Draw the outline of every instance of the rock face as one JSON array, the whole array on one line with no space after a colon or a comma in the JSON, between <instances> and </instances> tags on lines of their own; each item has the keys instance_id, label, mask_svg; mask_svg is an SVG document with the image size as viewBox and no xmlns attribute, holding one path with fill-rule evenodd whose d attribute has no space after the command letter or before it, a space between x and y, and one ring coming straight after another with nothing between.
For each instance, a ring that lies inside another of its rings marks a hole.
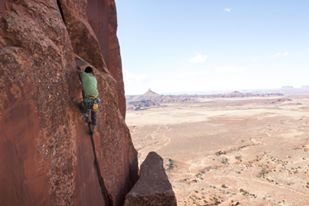
<instances>
[{"instance_id":1,"label":"rock face","mask_svg":"<svg viewBox=\"0 0 309 206\"><path fill-rule=\"evenodd\" d=\"M125 205L126 206L177 206L176 198L171 185L165 172L163 166L163 159L157 154L154 152L150 152L147 157L141 166L140 174L141 174L140 178L136 184L129 193L126 198Z\"/></svg>"},{"instance_id":2,"label":"rock face","mask_svg":"<svg viewBox=\"0 0 309 206\"><path fill-rule=\"evenodd\" d=\"M117 86L119 107L121 112L124 117L125 115L126 107L124 91L124 86L121 61L119 44L116 32L117 32L116 6L114 0L89 0L87 14L90 24L92 27L98 38L105 61L108 69L117 82Z\"/></svg>"},{"instance_id":3,"label":"rock face","mask_svg":"<svg viewBox=\"0 0 309 206\"><path fill-rule=\"evenodd\" d=\"M122 205L125 196L137 180L138 176L137 153L133 146L129 131L124 121L123 93L120 57L115 50L116 44L119 53L118 42L115 36L116 24L109 24L109 29L114 32L108 32L103 36L97 36L88 21L87 9L88 5L86 0L0 0L0 163L0 199L1 205L20 206L34 206L38 205L51 206L78 205L83 206L101 206ZM94 138L94 150L85 124L76 105L81 98L81 88L76 68L75 55L81 56L86 62L95 66L99 85L100 96L103 101L98 116L98 124ZM116 19L115 9L105 13L97 18ZM114 1L100 0L103 5L114 5ZM96 156L100 172L99 176L94 161ZM99 182L100 177L104 178L103 187ZM106 192L110 194L112 200L108 200ZM111 45L101 49L101 45ZM112 75L117 70L119 76ZM98 22L97 27L103 22Z\"/></svg>"}]
</instances>

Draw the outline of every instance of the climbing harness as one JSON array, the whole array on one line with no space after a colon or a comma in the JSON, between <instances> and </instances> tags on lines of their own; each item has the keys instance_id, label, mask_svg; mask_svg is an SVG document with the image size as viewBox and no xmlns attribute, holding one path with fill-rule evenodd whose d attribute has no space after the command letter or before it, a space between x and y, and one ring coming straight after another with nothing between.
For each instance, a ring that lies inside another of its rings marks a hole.
<instances>
[{"instance_id":1,"label":"climbing harness","mask_svg":"<svg viewBox=\"0 0 309 206\"><path fill-rule=\"evenodd\" d=\"M99 108L99 103L102 101L97 97L95 98L91 97L88 97L84 98L84 99L82 103L84 108L86 109L90 109L95 112L97 112Z\"/></svg>"},{"instance_id":2,"label":"climbing harness","mask_svg":"<svg viewBox=\"0 0 309 206\"><path fill-rule=\"evenodd\" d=\"M93 101L92 107L92 111L97 112L99 108L99 103L102 101L98 98L95 98Z\"/></svg>"}]
</instances>

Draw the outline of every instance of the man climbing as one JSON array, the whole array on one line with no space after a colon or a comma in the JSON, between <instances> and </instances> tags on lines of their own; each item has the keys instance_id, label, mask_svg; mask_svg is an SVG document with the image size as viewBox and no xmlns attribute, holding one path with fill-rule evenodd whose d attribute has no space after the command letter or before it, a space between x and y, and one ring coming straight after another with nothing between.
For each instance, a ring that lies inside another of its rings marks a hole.
<instances>
[{"instance_id":1,"label":"man climbing","mask_svg":"<svg viewBox=\"0 0 309 206\"><path fill-rule=\"evenodd\" d=\"M83 100L80 105L81 110L85 118L88 123L90 131L90 133L93 133L94 128L96 125L96 113L98 109L98 104L100 101L99 97L98 99L99 94L97 88L97 80L94 74L93 68L89 66L87 66L84 71L85 72L80 71L80 79L82 83L83 95ZM91 118L89 117L89 113L91 113Z\"/></svg>"},{"instance_id":2,"label":"man climbing","mask_svg":"<svg viewBox=\"0 0 309 206\"><path fill-rule=\"evenodd\" d=\"M80 72L80 78L82 85L83 100L80 105L80 108L88 124L91 136L90 136L92 148L94 159L94 163L97 174L99 180L99 184L101 189L101 192L104 197L105 203L105 205L113 205L113 199L111 195L108 191L105 186L104 180L101 174L100 168L97 157L94 138L93 136L94 128L96 125L96 113L98 109L98 105L101 101L98 97L99 95L97 87L97 80L94 74L94 71L92 67L88 66L85 68L84 73L78 65L77 69L78 68ZM91 113L91 118L89 117L89 113Z\"/></svg>"}]
</instances>

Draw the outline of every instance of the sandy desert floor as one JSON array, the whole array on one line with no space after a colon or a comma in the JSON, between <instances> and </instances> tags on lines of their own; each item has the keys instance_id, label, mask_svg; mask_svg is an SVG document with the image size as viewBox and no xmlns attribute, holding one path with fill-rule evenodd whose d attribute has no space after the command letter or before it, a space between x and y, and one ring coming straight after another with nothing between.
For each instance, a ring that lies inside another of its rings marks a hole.
<instances>
[{"instance_id":1,"label":"sandy desert floor","mask_svg":"<svg viewBox=\"0 0 309 206\"><path fill-rule=\"evenodd\" d=\"M182 206L201 205L248 205L253 206L257 205L300 206L309 206L309 96L294 97L231 99L209 99L199 103L183 104L170 104L165 107L156 108L140 111L127 111L127 122L130 128L135 146L139 153L139 162L143 161L149 151L157 151L164 159L166 170L177 196L178 205Z\"/></svg>"}]
</instances>

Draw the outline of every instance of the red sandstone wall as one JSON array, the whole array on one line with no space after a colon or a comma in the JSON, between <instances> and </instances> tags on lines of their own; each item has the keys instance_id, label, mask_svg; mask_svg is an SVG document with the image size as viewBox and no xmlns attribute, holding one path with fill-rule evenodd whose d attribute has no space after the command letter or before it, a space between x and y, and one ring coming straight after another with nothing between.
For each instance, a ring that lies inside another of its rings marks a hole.
<instances>
[{"instance_id":1,"label":"red sandstone wall","mask_svg":"<svg viewBox=\"0 0 309 206\"><path fill-rule=\"evenodd\" d=\"M118 40L117 35L117 23L116 6L114 0L92 0L88 2L88 8L87 12L89 21L95 33L98 38L103 55L108 69L117 82L117 86L119 106L122 115L125 116L126 106L125 102L124 87L122 68L120 53L120 49Z\"/></svg>"},{"instance_id":2,"label":"red sandstone wall","mask_svg":"<svg viewBox=\"0 0 309 206\"><path fill-rule=\"evenodd\" d=\"M124 100L123 92L121 92L122 77L120 82L105 70L112 72L108 65L121 65L119 54L117 62L111 57L102 54L99 43L104 42L110 45L118 45L117 39L113 36L97 37L87 20L86 11L87 6L86 1L80 0L55 1L27 0L14 1L8 0L8 4L4 8L4 1L0 0L0 76L0 201L1 205L19 206L52 205L79 205L86 206L107 205L105 200L101 193L93 161L93 153L87 129L76 106L80 96L80 86L74 60L75 52L87 61L97 67L96 73L99 81L99 90L103 101L102 108L98 115L98 127L94 138L98 160L105 186L112 197L114 205L121 205L125 195L137 180L137 154L133 146L128 129L123 118L124 110L117 98ZM116 18L115 13L108 13L104 18ZM122 115L118 109L122 107Z\"/></svg>"}]
</instances>

